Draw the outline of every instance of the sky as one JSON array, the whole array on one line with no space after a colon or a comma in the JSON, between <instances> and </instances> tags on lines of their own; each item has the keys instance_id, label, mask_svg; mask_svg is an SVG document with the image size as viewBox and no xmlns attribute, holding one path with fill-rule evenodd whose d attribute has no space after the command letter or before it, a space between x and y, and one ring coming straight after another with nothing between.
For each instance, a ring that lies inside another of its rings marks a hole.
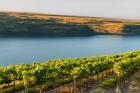
<instances>
[{"instance_id":1,"label":"sky","mask_svg":"<svg viewBox=\"0 0 140 93\"><path fill-rule=\"evenodd\" d=\"M64 15L68 15L83 16L100 17L120 18L129 19L140 19L140 0L0 0L0 11L11 11L28 12L35 12L51 14Z\"/></svg>"}]
</instances>

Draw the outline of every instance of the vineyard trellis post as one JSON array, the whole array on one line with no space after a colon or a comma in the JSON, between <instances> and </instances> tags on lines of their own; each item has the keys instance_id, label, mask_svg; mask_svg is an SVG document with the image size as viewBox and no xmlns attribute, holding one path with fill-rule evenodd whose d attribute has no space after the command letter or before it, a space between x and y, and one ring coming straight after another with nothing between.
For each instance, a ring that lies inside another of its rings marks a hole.
<instances>
[{"instance_id":1,"label":"vineyard trellis post","mask_svg":"<svg viewBox=\"0 0 140 93\"><path fill-rule=\"evenodd\" d=\"M15 68L14 66L14 71L13 75L14 81L14 92L16 89L16 80L15 82L16 78L15 73Z\"/></svg>"},{"instance_id":2,"label":"vineyard trellis post","mask_svg":"<svg viewBox=\"0 0 140 93\"><path fill-rule=\"evenodd\" d=\"M73 83L74 93L76 93L76 76L73 76Z\"/></svg>"},{"instance_id":3,"label":"vineyard trellis post","mask_svg":"<svg viewBox=\"0 0 140 93\"><path fill-rule=\"evenodd\" d=\"M117 75L118 79L116 90L116 93L122 93L120 89L120 73L119 71Z\"/></svg>"},{"instance_id":4,"label":"vineyard trellis post","mask_svg":"<svg viewBox=\"0 0 140 93\"><path fill-rule=\"evenodd\" d=\"M2 93L2 85L0 83L0 93Z\"/></svg>"}]
</instances>

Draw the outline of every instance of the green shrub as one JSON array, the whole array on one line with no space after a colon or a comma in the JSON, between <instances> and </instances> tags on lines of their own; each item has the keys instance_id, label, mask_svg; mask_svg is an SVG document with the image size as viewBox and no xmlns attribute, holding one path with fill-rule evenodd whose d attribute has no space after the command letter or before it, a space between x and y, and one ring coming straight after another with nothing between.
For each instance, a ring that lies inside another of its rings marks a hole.
<instances>
[{"instance_id":1,"label":"green shrub","mask_svg":"<svg viewBox=\"0 0 140 93\"><path fill-rule=\"evenodd\" d=\"M140 80L140 76L139 76L134 79L139 80Z\"/></svg>"},{"instance_id":2,"label":"green shrub","mask_svg":"<svg viewBox=\"0 0 140 93\"><path fill-rule=\"evenodd\" d=\"M33 88L29 88L28 91L28 93L37 93L37 91Z\"/></svg>"},{"instance_id":3,"label":"green shrub","mask_svg":"<svg viewBox=\"0 0 140 93\"><path fill-rule=\"evenodd\" d=\"M105 87L103 88L109 87L113 87L117 82L117 78L113 76L114 77L111 77L107 79L102 82L101 83L101 87Z\"/></svg>"},{"instance_id":4,"label":"green shrub","mask_svg":"<svg viewBox=\"0 0 140 93\"><path fill-rule=\"evenodd\" d=\"M9 87L5 89L3 89L2 88L1 93L13 93L14 92L14 88L13 87Z\"/></svg>"},{"instance_id":5,"label":"green shrub","mask_svg":"<svg viewBox=\"0 0 140 93\"><path fill-rule=\"evenodd\" d=\"M18 91L24 89L24 85L22 84L17 85L15 86L15 90Z\"/></svg>"}]
</instances>

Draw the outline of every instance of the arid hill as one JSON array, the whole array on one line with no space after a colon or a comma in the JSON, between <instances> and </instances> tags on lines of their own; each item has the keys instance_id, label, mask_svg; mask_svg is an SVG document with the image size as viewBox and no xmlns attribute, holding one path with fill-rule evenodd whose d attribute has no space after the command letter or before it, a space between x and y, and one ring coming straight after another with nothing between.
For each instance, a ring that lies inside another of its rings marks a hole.
<instances>
[{"instance_id":1,"label":"arid hill","mask_svg":"<svg viewBox=\"0 0 140 93\"><path fill-rule=\"evenodd\" d=\"M42 35L40 36L62 36L66 35L70 36L85 35L107 34L111 34L130 35L136 35L140 34L140 20L128 20L114 19L108 18L90 17L73 16L69 16L51 15L44 14L28 13L9 12L0 12L0 35L4 35L27 36L33 35L34 36Z\"/></svg>"}]
</instances>

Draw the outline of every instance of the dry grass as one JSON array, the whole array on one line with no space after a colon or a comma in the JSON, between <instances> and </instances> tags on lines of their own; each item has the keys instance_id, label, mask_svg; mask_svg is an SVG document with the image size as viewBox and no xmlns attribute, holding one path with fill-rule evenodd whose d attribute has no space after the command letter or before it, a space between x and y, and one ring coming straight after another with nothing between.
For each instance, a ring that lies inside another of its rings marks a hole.
<instances>
[{"instance_id":1,"label":"dry grass","mask_svg":"<svg viewBox=\"0 0 140 93\"><path fill-rule=\"evenodd\" d=\"M80 23L95 22L105 22L103 21L107 22L111 22L114 21L118 22L120 20L114 20L110 18L104 18L90 17L83 17L69 16L61 16L49 15L37 14L33 14L19 13L7 13L8 16L12 16L23 19L33 19L44 20L55 19L62 22L63 23Z\"/></svg>"},{"instance_id":2,"label":"dry grass","mask_svg":"<svg viewBox=\"0 0 140 93\"><path fill-rule=\"evenodd\" d=\"M107 18L91 17L86 17L70 16L65 16L51 15L43 14L27 13L18 13L14 12L16 13L12 12L14 13L6 13L6 15L19 18L20 19L28 19L43 20L52 20L52 19L60 23L66 24L68 23L81 25L85 25L92 29L94 31L99 33L103 33L118 34L123 34L124 28L127 25L140 25L140 20L129 20L115 19ZM130 30L132 30L131 28Z\"/></svg>"},{"instance_id":3,"label":"dry grass","mask_svg":"<svg viewBox=\"0 0 140 93\"><path fill-rule=\"evenodd\" d=\"M108 24L96 25L92 25L88 26L90 27L96 31L96 32L100 32L101 31L105 33L109 33L107 32L112 33L121 33L123 30L124 24L120 23L106 23Z\"/></svg>"}]
</instances>

